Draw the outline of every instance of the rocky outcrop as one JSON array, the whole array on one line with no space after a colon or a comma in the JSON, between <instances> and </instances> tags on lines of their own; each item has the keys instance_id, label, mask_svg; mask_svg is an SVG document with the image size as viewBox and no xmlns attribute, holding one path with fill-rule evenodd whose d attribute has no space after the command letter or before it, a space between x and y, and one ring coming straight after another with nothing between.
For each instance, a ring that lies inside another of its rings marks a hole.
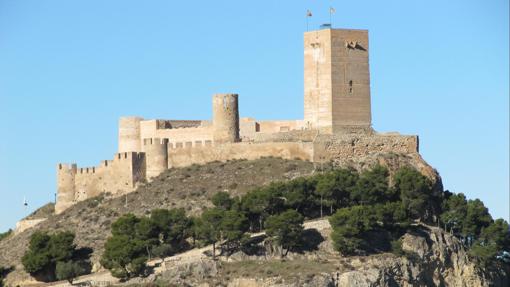
<instances>
[{"instance_id":1,"label":"rocky outcrop","mask_svg":"<svg viewBox=\"0 0 510 287\"><path fill-rule=\"evenodd\" d=\"M328 228L319 230L325 240L318 245L318 249L312 252L292 253L283 261L273 254L265 254L265 256L232 256L227 262L221 261L203 260L172 266L158 276L157 280L180 286L205 286L254 287L263 287L276 286L280 287L307 286L327 287L332 286L464 286L509 286L509 271L503 269L493 272L479 269L471 259L458 239L439 228L421 225L402 237L402 248L407 255L399 257L392 254L381 254L366 256L343 257L333 250L328 235L332 231ZM228 266L241 266L233 269Z\"/></svg>"}]
</instances>

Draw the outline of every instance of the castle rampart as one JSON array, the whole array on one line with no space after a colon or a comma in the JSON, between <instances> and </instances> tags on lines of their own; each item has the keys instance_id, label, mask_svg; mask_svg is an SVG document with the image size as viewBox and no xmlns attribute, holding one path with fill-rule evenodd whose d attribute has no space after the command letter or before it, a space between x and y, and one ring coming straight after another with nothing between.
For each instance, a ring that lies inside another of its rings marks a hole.
<instances>
[{"instance_id":1,"label":"castle rampart","mask_svg":"<svg viewBox=\"0 0 510 287\"><path fill-rule=\"evenodd\" d=\"M125 152L116 154L113 160L106 160L96 167L89 167L77 168L76 164L69 165L59 164L57 168L57 188L58 196L55 211L57 214L61 212L77 202L108 192L114 195L120 195L130 192L135 188L136 184L146 178L145 161L145 153Z\"/></svg>"},{"instance_id":2,"label":"castle rampart","mask_svg":"<svg viewBox=\"0 0 510 287\"><path fill-rule=\"evenodd\" d=\"M312 160L313 156L313 144L310 142L282 142L278 143L266 142L256 143L243 142L239 143L228 143L207 147L194 147L173 149L169 151L169 166L174 167L181 167L193 164L203 164L214 161L223 161L237 159L243 159L252 160L267 156L280 157L286 159L293 159Z\"/></svg>"},{"instance_id":3,"label":"castle rampart","mask_svg":"<svg viewBox=\"0 0 510 287\"><path fill-rule=\"evenodd\" d=\"M145 119L138 117L123 117L119 120L118 151L113 160L104 160L99 166L79 168L75 165L59 165L57 169L57 180L58 198L55 210L59 213L79 201L107 192L115 196L133 191L139 182L149 181L168 168L236 159L257 159L261 157L270 156L292 159L298 158L317 162L332 161L343 163L359 161L366 157L383 153L418 154L418 137L395 134L379 134L371 129L371 111L368 30L323 29L304 33L304 118L295 120L260 121L250 117L239 118L238 94L215 94L212 99L212 118L208 120L181 120Z\"/></svg>"}]
</instances>

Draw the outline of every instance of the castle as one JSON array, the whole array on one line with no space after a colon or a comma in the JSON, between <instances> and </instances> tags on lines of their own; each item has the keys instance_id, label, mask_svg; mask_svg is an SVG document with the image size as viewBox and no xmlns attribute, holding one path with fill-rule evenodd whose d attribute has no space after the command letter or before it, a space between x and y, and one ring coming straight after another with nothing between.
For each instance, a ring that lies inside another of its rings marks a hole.
<instances>
[{"instance_id":1,"label":"castle","mask_svg":"<svg viewBox=\"0 0 510 287\"><path fill-rule=\"evenodd\" d=\"M371 129L371 109L368 30L333 29L327 28L304 33L304 118L300 120L258 121L252 118L239 118L239 98L237 94L215 94L212 99L212 120L171 120L145 119L138 117L123 117L119 120L118 141L118 151L112 160L104 160L96 167L79 167L75 164L57 164L57 192L56 213L60 213L77 202L108 192L115 196L132 192L139 183L150 180L168 168L235 159L255 159L265 156L271 156L293 159L297 158L316 162L323 161L352 159L364 155L383 152L418 154L418 136L402 136L396 133L384 134L377 133Z\"/></svg>"}]
</instances>

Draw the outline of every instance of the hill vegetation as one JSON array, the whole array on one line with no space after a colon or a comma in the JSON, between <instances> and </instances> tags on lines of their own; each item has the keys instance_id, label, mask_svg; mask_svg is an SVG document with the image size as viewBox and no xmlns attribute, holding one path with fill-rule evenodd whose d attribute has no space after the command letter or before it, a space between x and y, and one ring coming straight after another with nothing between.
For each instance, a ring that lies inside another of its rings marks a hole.
<instances>
[{"instance_id":1,"label":"hill vegetation","mask_svg":"<svg viewBox=\"0 0 510 287\"><path fill-rule=\"evenodd\" d=\"M261 243L250 239L250 234L265 231L267 240L283 258L291 251L297 251L306 244L303 229L303 221L328 216L332 231L331 236L335 249L344 256L365 255L389 252L399 255L411 256L402 251L401 236L415 229L417 223L439 226L458 237L473 259L483 268L491 268L508 263L507 253L510 249L510 237L508 223L502 219L493 220L484 204L478 200L467 200L464 195L442 190L441 186L410 166L404 166L390 172L386 167L376 165L361 172L351 168L340 168L317 172L311 175L298 170L299 163L284 161L287 167L280 168L286 176L255 186L245 185L242 193L219 188L210 192L197 193L199 197L204 195L200 210L180 207L177 203L168 208L155 204L153 209L144 204L144 212L126 212L111 223L111 234L95 252L101 254L101 265L111 270L114 276L125 279L147 274L145 263L152 258L173 255L196 247L213 244L212 257L229 256L239 251L249 253ZM33 274L45 268L53 277L71 279L82 271L73 262L72 240L56 240L65 245L61 250L68 250L65 256L56 255L38 270L31 269L31 265L23 258L25 269ZM171 187L163 183L168 175L163 174L151 184L141 187L133 196L152 186L160 187L150 190L151 194L156 194ZM47 242L52 242L51 236L63 236L58 233L54 235L35 233L32 237L27 254L44 253L34 251L33 238L48 236ZM98 198L87 202L90 208L105 207L105 199ZM239 190L233 183L242 183L238 179L234 179L230 189ZM67 239L74 238L74 234L64 233ZM203 172L205 167L191 167ZM272 159L265 159L261 162L271 163ZM244 162L251 165L259 163ZM115 204L115 199L108 202ZM59 276L57 271L65 275Z\"/></svg>"}]
</instances>

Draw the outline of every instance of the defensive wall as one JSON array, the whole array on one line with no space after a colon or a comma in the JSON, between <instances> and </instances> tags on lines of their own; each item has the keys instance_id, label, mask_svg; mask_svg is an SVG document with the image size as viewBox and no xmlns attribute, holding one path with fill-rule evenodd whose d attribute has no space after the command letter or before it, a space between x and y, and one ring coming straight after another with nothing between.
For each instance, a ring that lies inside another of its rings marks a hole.
<instances>
[{"instance_id":1,"label":"defensive wall","mask_svg":"<svg viewBox=\"0 0 510 287\"><path fill-rule=\"evenodd\" d=\"M136 184L146 178L145 169L145 153L127 152L116 154L113 160L103 160L100 165L93 167L84 167L78 168L76 164L57 164L57 202L55 206L55 212L59 213L66 209L77 202L107 192L113 195L118 195L133 191Z\"/></svg>"}]
</instances>

